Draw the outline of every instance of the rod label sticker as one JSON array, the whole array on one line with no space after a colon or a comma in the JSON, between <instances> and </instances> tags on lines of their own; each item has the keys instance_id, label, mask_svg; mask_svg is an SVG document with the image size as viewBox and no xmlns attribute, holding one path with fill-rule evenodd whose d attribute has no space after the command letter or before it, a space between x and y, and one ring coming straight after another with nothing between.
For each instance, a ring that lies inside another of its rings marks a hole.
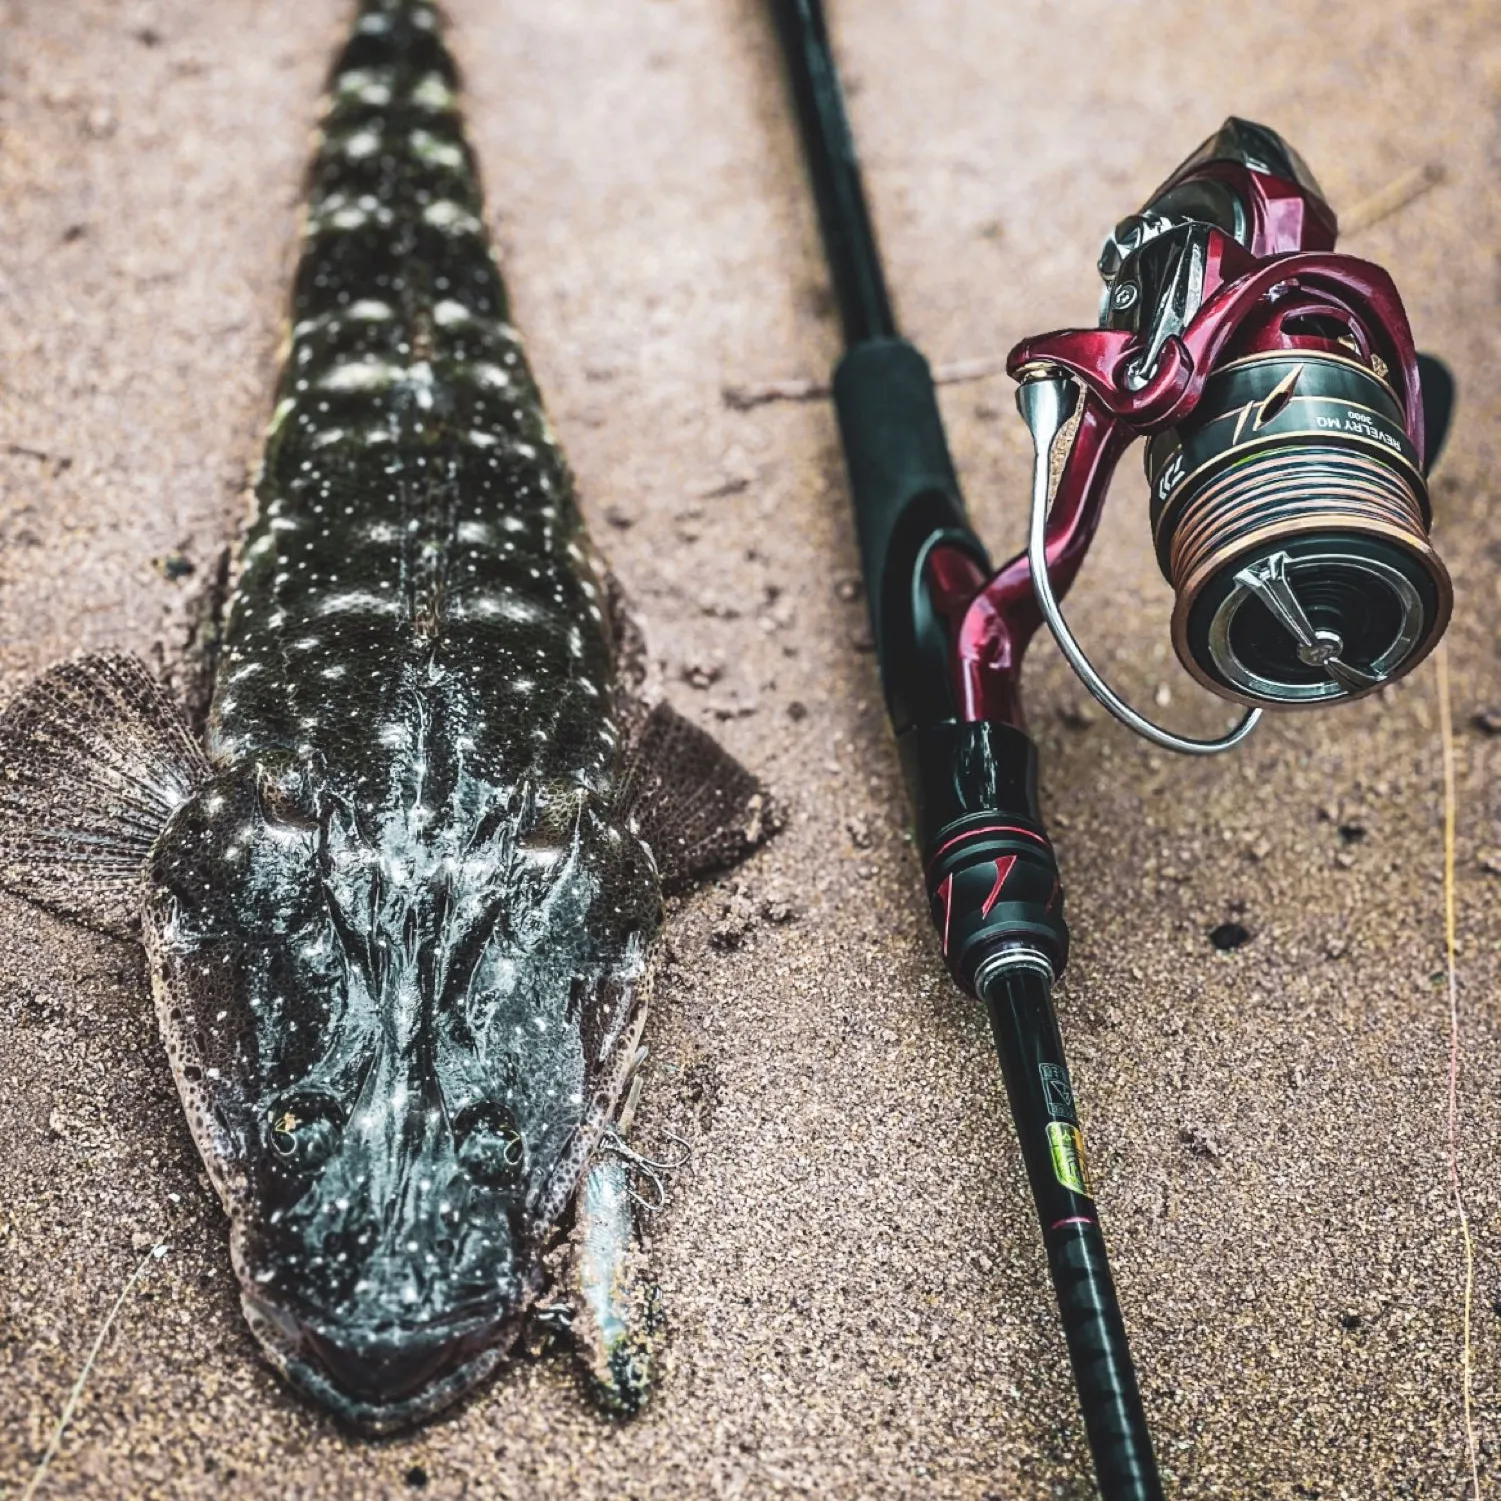
<instances>
[{"instance_id":1,"label":"rod label sticker","mask_svg":"<svg viewBox=\"0 0 1501 1501\"><path fill-rule=\"evenodd\" d=\"M1061 1121L1052 1121L1047 1124L1047 1136L1054 1173L1059 1183L1072 1192L1085 1197L1093 1197L1088 1177L1083 1139L1077 1126Z\"/></svg>"},{"instance_id":2,"label":"rod label sticker","mask_svg":"<svg viewBox=\"0 0 1501 1501\"><path fill-rule=\"evenodd\" d=\"M1070 1121L1076 1120L1076 1111L1069 1078L1066 1068L1059 1064L1044 1062L1039 1065L1039 1074L1043 1089L1045 1104L1050 1116Z\"/></svg>"}]
</instances>

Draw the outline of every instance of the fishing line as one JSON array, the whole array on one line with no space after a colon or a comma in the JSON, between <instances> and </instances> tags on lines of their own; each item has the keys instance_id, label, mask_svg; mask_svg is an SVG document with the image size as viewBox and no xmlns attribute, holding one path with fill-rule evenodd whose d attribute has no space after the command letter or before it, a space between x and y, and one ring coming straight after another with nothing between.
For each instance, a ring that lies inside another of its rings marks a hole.
<instances>
[{"instance_id":1,"label":"fishing line","mask_svg":"<svg viewBox=\"0 0 1501 1501\"><path fill-rule=\"evenodd\" d=\"M141 1279L152 1262L162 1259L171 1248L168 1243L159 1243L146 1253L120 1292L101 1325L79 1375L70 1392L47 1447L19 1501L31 1501L42 1483L76 1409L84 1387L116 1318L132 1290Z\"/></svg>"},{"instance_id":2,"label":"fishing line","mask_svg":"<svg viewBox=\"0 0 1501 1501\"><path fill-rule=\"evenodd\" d=\"M1458 1134L1458 1084L1460 1072L1460 1045L1456 961L1456 890L1455 863L1457 798L1449 680L1446 644L1441 643L1435 657L1444 791L1444 885L1446 962L1450 1036L1447 1109L1447 1146L1451 1184L1465 1255L1465 1285L1463 1303L1462 1379L1463 1409L1473 1500L1480 1501L1477 1440L1473 1415L1473 1366L1472 1327L1475 1261L1474 1245L1461 1185Z\"/></svg>"}]
</instances>

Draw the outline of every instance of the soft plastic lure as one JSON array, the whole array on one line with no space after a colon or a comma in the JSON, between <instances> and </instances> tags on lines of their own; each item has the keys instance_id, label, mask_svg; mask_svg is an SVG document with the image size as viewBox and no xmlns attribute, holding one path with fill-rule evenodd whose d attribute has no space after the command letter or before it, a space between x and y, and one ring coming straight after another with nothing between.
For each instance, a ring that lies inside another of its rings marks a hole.
<instances>
[{"instance_id":1,"label":"soft plastic lure","mask_svg":"<svg viewBox=\"0 0 1501 1501\"><path fill-rule=\"evenodd\" d=\"M350 1422L377 1432L425 1418L469 1389L500 1361L547 1282L543 1263L571 1234L572 1325L602 1396L618 1410L635 1410L648 1386L654 1312L634 1244L618 1131L631 1107L663 895L747 853L772 823L761 785L701 731L644 695L644 654L586 540L567 473L526 364L484 228L476 167L455 107L455 71L430 6L417 0L368 0L334 69L293 295L291 335L202 748L144 666L127 657L89 657L52 669L0 717L0 881L68 917L145 943L162 1034L195 1141L226 1209L246 1317L269 1357L295 1384Z\"/></svg>"}]
</instances>

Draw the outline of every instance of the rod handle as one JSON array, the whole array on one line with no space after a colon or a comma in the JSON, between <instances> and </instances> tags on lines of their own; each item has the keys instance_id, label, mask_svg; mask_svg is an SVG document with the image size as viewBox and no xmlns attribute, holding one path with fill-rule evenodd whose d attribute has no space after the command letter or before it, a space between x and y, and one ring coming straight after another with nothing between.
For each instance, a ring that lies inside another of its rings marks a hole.
<instances>
[{"instance_id":1,"label":"rod handle","mask_svg":"<svg viewBox=\"0 0 1501 1501\"><path fill-rule=\"evenodd\" d=\"M899 681L908 693L915 565L922 546L936 533L962 534L987 570L982 547L969 531L957 479L948 448L931 372L925 357L909 342L893 336L857 344L842 357L834 371L833 394L850 487L873 632L883 679L889 690ZM947 685L939 684L946 702Z\"/></svg>"}]
</instances>

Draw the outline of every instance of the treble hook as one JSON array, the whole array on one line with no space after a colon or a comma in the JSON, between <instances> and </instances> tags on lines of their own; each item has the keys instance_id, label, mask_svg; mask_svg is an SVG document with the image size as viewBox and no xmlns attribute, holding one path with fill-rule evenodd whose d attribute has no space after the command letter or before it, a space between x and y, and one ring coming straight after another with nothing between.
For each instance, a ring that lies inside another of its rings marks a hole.
<instances>
[{"instance_id":1,"label":"treble hook","mask_svg":"<svg viewBox=\"0 0 1501 1501\"><path fill-rule=\"evenodd\" d=\"M607 1128L601 1139L601 1148L621 1161L630 1170L644 1175L651 1183L655 1193L653 1200L645 1198L632 1185L628 1190L631 1199L646 1213L656 1213L665 1207L668 1199L667 1190L663 1177L681 1170L692 1156L692 1146L674 1132L666 1131L667 1138L681 1149L681 1153L672 1160L665 1161L647 1157L628 1145L615 1128Z\"/></svg>"}]
</instances>

